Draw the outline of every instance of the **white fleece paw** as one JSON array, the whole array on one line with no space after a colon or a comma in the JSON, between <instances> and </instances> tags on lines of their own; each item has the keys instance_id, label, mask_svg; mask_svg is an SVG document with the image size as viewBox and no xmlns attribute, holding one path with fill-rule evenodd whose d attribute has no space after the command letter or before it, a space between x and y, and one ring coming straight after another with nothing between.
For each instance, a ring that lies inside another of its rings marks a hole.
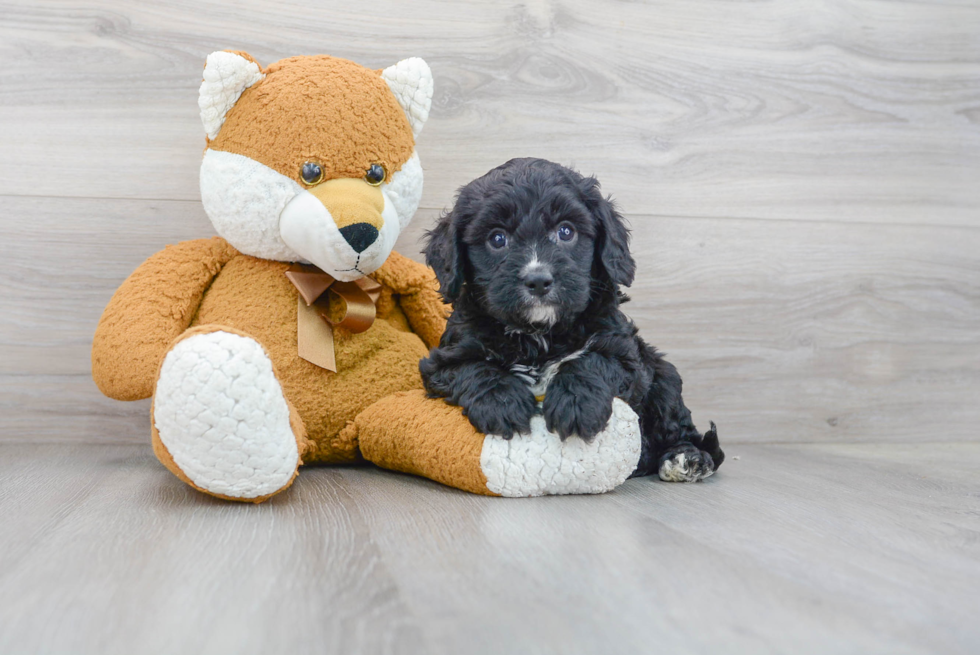
<instances>
[{"instance_id":1,"label":"white fleece paw","mask_svg":"<svg viewBox=\"0 0 980 655\"><path fill-rule=\"evenodd\" d=\"M154 419L160 438L177 465L198 487L212 493L238 498L255 498L272 494L286 486L295 474L299 461L297 444L289 422L289 409L271 363L260 344L250 338L218 331L193 336L179 342L165 357L154 396Z\"/></svg>"},{"instance_id":2,"label":"white fleece paw","mask_svg":"<svg viewBox=\"0 0 980 655\"><path fill-rule=\"evenodd\" d=\"M555 434L547 431L543 416L539 415L532 417L530 433L516 435L511 439L490 435L485 436L481 457L481 467L486 477L489 490L502 496L517 497L569 494L604 493L622 484L636 468L640 455L641 441L638 417L625 401L616 398L613 402L613 413L605 429L589 443L577 437L571 437L563 441Z\"/></svg>"}]
</instances>

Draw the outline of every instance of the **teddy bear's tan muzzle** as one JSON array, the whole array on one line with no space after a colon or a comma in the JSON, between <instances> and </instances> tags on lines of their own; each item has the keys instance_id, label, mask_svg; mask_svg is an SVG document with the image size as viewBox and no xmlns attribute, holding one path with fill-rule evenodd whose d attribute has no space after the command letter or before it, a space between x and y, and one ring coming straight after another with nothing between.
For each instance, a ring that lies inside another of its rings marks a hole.
<instances>
[{"instance_id":1,"label":"teddy bear's tan muzzle","mask_svg":"<svg viewBox=\"0 0 980 655\"><path fill-rule=\"evenodd\" d=\"M377 240L380 231L384 224L383 214L385 202L380 186L372 186L362 179L339 178L326 181L308 190L325 206L344 238L356 252L362 252Z\"/></svg>"}]
</instances>

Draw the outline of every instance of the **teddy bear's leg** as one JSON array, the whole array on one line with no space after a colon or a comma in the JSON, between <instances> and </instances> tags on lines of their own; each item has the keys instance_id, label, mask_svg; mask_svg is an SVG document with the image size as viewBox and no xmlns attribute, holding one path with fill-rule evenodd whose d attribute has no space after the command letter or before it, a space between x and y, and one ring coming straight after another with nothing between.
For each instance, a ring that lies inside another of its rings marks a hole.
<instances>
[{"instance_id":1,"label":"teddy bear's leg","mask_svg":"<svg viewBox=\"0 0 980 655\"><path fill-rule=\"evenodd\" d=\"M259 502L287 488L296 476L307 441L302 421L285 397L269 357L257 341L233 330L211 326L198 326L181 336L166 355L160 369L153 401L152 422L154 451L164 465L181 479L200 491L226 499Z\"/></svg>"},{"instance_id":2,"label":"teddy bear's leg","mask_svg":"<svg viewBox=\"0 0 980 655\"><path fill-rule=\"evenodd\" d=\"M458 408L436 399L430 399L420 390L403 392L384 398L362 412L346 428L348 438L357 439L361 452L366 459L382 467L423 476L474 493L515 497L567 494L602 493L621 485L636 468L640 456L641 440L638 417L626 403L618 399L614 400L612 417L604 430L588 443L575 436L564 440L546 430L542 415L534 416L529 433L516 435L511 439L479 433Z\"/></svg>"}]
</instances>

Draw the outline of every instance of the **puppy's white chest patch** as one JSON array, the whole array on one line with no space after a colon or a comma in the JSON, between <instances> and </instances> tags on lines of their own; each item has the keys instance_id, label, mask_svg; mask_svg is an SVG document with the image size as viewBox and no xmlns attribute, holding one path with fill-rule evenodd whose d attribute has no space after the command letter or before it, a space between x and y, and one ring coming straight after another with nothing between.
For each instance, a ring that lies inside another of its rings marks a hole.
<instances>
[{"instance_id":1,"label":"puppy's white chest patch","mask_svg":"<svg viewBox=\"0 0 980 655\"><path fill-rule=\"evenodd\" d=\"M544 391L547 387L547 383L551 380L543 380L541 369L539 367L519 364L515 364L510 369L513 374L528 385L535 397L543 395Z\"/></svg>"},{"instance_id":2,"label":"puppy's white chest patch","mask_svg":"<svg viewBox=\"0 0 980 655\"><path fill-rule=\"evenodd\" d=\"M527 384L534 395L539 399L545 395L548 387L562 365L567 362L577 359L589 351L592 341L591 337L582 348L563 357L548 362L542 366L536 366L520 364L513 364L510 369L513 374Z\"/></svg>"}]
</instances>

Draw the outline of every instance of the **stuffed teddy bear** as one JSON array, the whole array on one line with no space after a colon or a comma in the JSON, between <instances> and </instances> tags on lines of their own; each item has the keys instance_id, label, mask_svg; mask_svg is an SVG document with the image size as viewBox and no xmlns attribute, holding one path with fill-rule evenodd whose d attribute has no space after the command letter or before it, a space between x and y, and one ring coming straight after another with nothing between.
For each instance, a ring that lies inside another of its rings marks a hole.
<instances>
[{"instance_id":1,"label":"stuffed teddy bear","mask_svg":"<svg viewBox=\"0 0 980 655\"><path fill-rule=\"evenodd\" d=\"M417 209L424 180L414 141L429 115L434 78L424 60L411 58L379 71L330 56L291 57L263 68L247 53L224 51L208 55L198 100L207 138L200 174L203 206L220 237L182 242L151 256L118 288L105 310L93 339L92 376L105 395L124 401L152 397L151 432L154 453L171 472L195 489L224 499L259 502L289 487L302 464L372 462L386 468L424 476L474 493L515 496L605 492L623 482L635 469L640 449L638 419L625 403L617 400L609 426L592 442L561 440L546 431L540 416L531 433L508 440L476 432L458 408L424 396L417 364L440 339L447 313L431 270L392 251L394 243Z\"/></svg>"}]
</instances>

